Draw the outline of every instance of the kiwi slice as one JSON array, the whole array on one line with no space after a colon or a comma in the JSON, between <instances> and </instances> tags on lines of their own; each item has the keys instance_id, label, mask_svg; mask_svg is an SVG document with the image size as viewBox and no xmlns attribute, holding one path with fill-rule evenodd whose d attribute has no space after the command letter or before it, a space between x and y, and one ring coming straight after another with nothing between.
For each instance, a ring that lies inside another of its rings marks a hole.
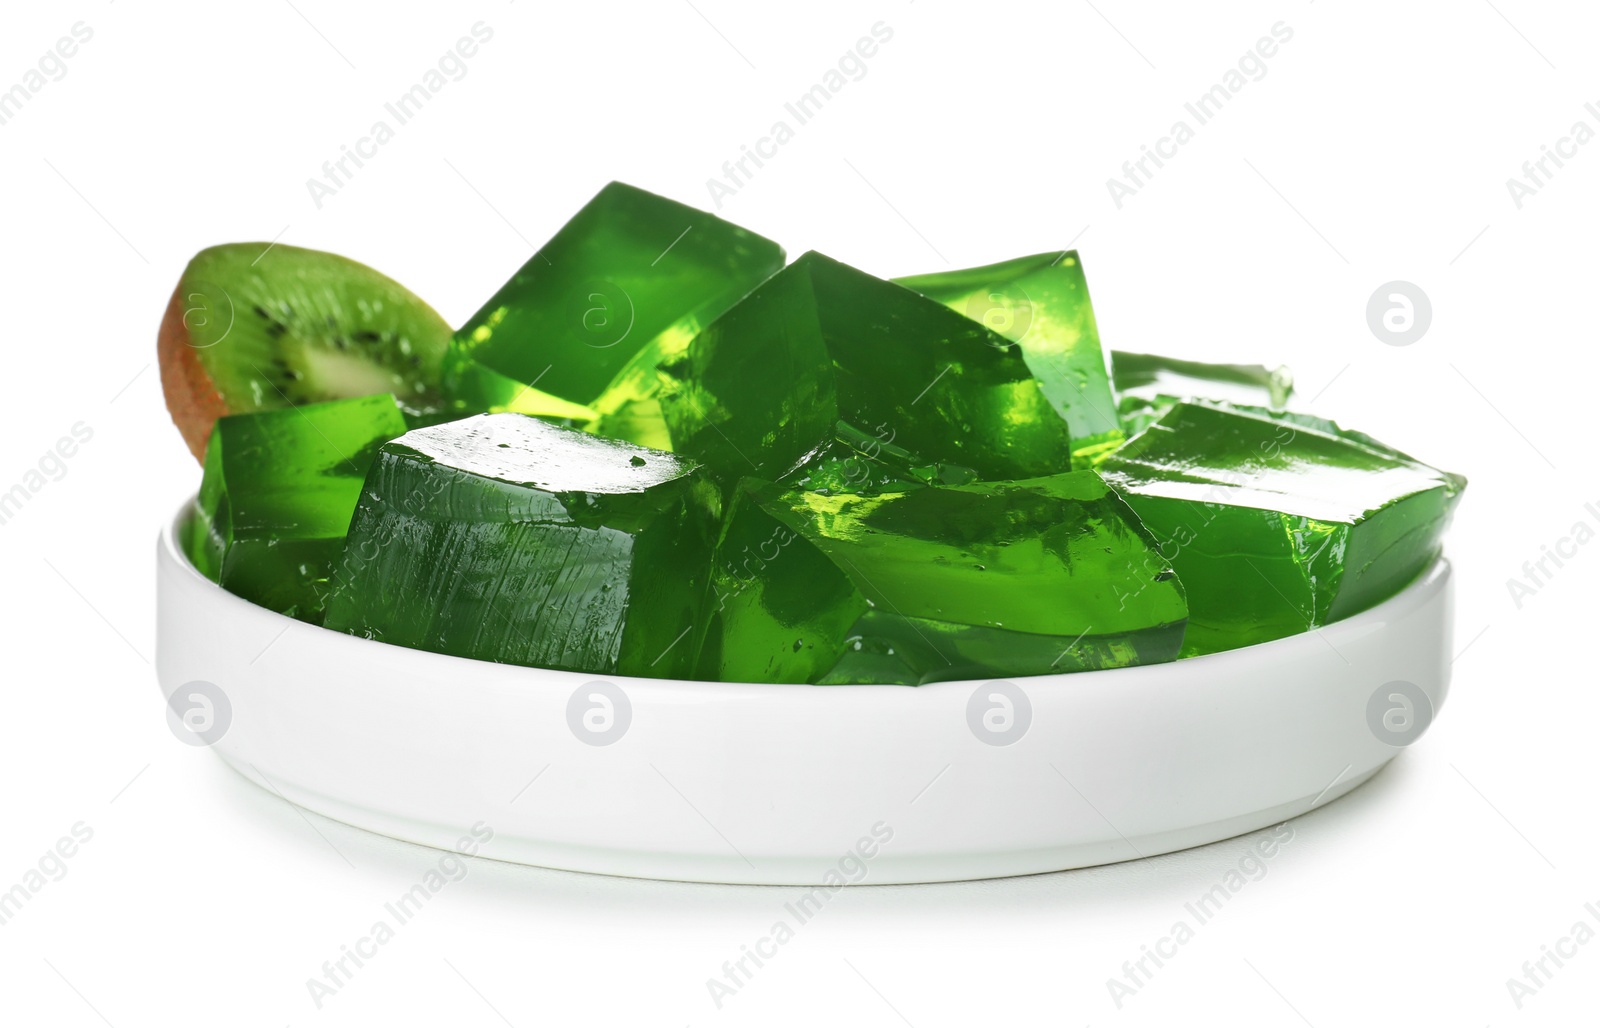
<instances>
[{"instance_id":1,"label":"kiwi slice","mask_svg":"<svg viewBox=\"0 0 1600 1028\"><path fill-rule=\"evenodd\" d=\"M163 389L174 421L195 457L202 460L213 423L221 416L389 392L407 409L426 410L439 405L440 364L452 330L430 306L397 282L358 262L328 252L264 243L234 243L203 249L187 265L162 321L158 343Z\"/></svg>"}]
</instances>

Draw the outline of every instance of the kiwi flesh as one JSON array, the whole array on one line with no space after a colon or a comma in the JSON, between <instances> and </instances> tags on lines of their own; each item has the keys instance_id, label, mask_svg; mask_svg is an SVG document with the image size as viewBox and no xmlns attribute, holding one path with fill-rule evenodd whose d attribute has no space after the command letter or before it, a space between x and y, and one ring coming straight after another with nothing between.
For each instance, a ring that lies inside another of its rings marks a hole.
<instances>
[{"instance_id":1,"label":"kiwi flesh","mask_svg":"<svg viewBox=\"0 0 1600 1028\"><path fill-rule=\"evenodd\" d=\"M440 366L452 329L431 307L399 283L356 261L323 251L262 243L235 243L204 249L189 262L171 299L160 330L158 348L164 390L171 416L197 459L202 459L216 417L389 392L406 408L421 411L439 407Z\"/></svg>"}]
</instances>

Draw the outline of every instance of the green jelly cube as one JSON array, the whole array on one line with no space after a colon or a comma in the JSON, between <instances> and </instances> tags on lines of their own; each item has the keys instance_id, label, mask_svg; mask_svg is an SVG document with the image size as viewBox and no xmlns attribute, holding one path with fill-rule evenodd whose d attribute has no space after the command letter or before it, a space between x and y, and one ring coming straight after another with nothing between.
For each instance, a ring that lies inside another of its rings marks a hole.
<instances>
[{"instance_id":1,"label":"green jelly cube","mask_svg":"<svg viewBox=\"0 0 1600 1028\"><path fill-rule=\"evenodd\" d=\"M675 450L703 461L726 489L744 475L773 481L804 474L807 460L825 458L833 443L865 439L915 457L921 467L955 466L986 480L1033 477L1068 470L1071 459L1071 435L1015 346L979 325L920 295L811 251L777 274L694 338L683 358L663 370L677 385L659 396Z\"/></svg>"},{"instance_id":2,"label":"green jelly cube","mask_svg":"<svg viewBox=\"0 0 1600 1028\"><path fill-rule=\"evenodd\" d=\"M1344 428L1335 421L1306 413L1240 404L1218 403L1206 403L1207 406L1215 406L1238 411L1257 417L1285 423L1293 426L1344 439L1373 451L1405 461L1419 463L1415 458L1363 432ZM1458 492L1465 487L1466 481L1464 477L1446 472L1440 472L1454 481Z\"/></svg>"},{"instance_id":3,"label":"green jelly cube","mask_svg":"<svg viewBox=\"0 0 1600 1028\"><path fill-rule=\"evenodd\" d=\"M1209 405L1178 403L1147 429L1101 463L1098 471L1117 489L1160 543L1160 550L1184 583L1191 611L1184 656L1215 652L1290 635L1354 614L1395 594L1431 564L1465 481L1397 454L1292 422Z\"/></svg>"},{"instance_id":4,"label":"green jelly cube","mask_svg":"<svg viewBox=\"0 0 1600 1028\"><path fill-rule=\"evenodd\" d=\"M390 394L361 397L219 418L208 445L201 488L185 534L185 548L197 568L230 591L257 604L312 623L321 621L331 570L340 553L367 472L380 445L406 432L403 415Z\"/></svg>"},{"instance_id":5,"label":"green jelly cube","mask_svg":"<svg viewBox=\"0 0 1600 1028\"><path fill-rule=\"evenodd\" d=\"M977 473L964 466L929 462L880 436L867 435L844 422L835 424L835 437L806 456L792 472L778 481L786 487L829 494L845 493L871 495L887 492L900 492L926 485L962 485L977 480Z\"/></svg>"},{"instance_id":6,"label":"green jelly cube","mask_svg":"<svg viewBox=\"0 0 1600 1028\"><path fill-rule=\"evenodd\" d=\"M681 357L691 336L673 331L658 338L634 355L593 403L594 419L583 427L595 434L656 449L671 451L673 443L660 406L660 394L674 384L663 375L663 367L672 360Z\"/></svg>"},{"instance_id":7,"label":"green jelly cube","mask_svg":"<svg viewBox=\"0 0 1600 1028\"><path fill-rule=\"evenodd\" d=\"M444 387L458 411L514 411L588 424L598 416L597 403L634 356L648 350L656 362L677 353L703 327L783 265L784 253L777 244L714 216L616 181L606 186L543 247L455 334L445 358ZM607 399L619 424L626 422L624 398ZM648 394L631 400L649 405Z\"/></svg>"},{"instance_id":8,"label":"green jelly cube","mask_svg":"<svg viewBox=\"0 0 1600 1028\"><path fill-rule=\"evenodd\" d=\"M802 492L747 478L737 489L715 565L712 604L719 641L707 676L739 681L914 684L945 680L1040 674L1168 661L1178 655L1187 614L1183 591L1128 506L1091 470L1018 481L921 488L872 496Z\"/></svg>"},{"instance_id":9,"label":"green jelly cube","mask_svg":"<svg viewBox=\"0 0 1600 1028\"><path fill-rule=\"evenodd\" d=\"M1272 369L1259 365L1221 364L1111 351L1113 385L1118 398L1118 410L1126 435L1133 436L1161 417L1173 404L1184 401L1214 401L1281 411L1293 392L1293 377L1285 366Z\"/></svg>"},{"instance_id":10,"label":"green jelly cube","mask_svg":"<svg viewBox=\"0 0 1600 1028\"><path fill-rule=\"evenodd\" d=\"M1066 421L1072 437L1074 466L1088 467L1095 457L1120 445L1123 436L1081 260L1076 250L1030 256L976 268L899 278L894 281L943 304L1017 344L1051 404Z\"/></svg>"},{"instance_id":11,"label":"green jelly cube","mask_svg":"<svg viewBox=\"0 0 1600 1028\"><path fill-rule=\"evenodd\" d=\"M599 674L680 677L693 673L715 532L715 493L691 460L557 426L517 414L493 414L413 431L383 446L366 481L337 572L339 586L329 604L326 627L386 642L471 658Z\"/></svg>"}]
</instances>

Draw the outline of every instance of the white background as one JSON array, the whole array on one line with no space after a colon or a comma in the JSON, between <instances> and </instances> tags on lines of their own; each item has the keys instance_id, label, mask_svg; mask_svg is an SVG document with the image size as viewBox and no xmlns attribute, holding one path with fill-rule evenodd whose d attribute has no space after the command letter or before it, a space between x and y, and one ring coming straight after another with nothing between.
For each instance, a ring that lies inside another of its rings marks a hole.
<instances>
[{"instance_id":1,"label":"white background","mask_svg":"<svg viewBox=\"0 0 1600 1028\"><path fill-rule=\"evenodd\" d=\"M1600 101L1596 11L1560 2L1139 4L1124 0L1027 5L882 2L778 8L722 1L564 4L111 3L7 4L0 29L0 90L18 81L79 20L94 36L0 132L0 278L6 323L0 491L20 480L79 421L94 437L1 531L5 648L0 743L0 889L9 888L80 820L94 836L0 933L0 1022L22 1025L546 1024L934 1025L1011 1024L1576 1024L1600 1002L1600 941L1589 944L1518 1010L1505 984L1600 902L1595 804L1597 545L1586 545L1519 607L1506 584L1582 522L1600 528L1595 460L1594 239L1600 145L1587 145L1518 209L1505 183ZM959 267L1074 245L1082 251L1108 346L1291 365L1302 403L1472 479L1448 543L1459 586L1454 693L1429 734L1368 786L1295 822L1293 842L1121 1010L1105 986L1250 848L1247 838L1120 866L998 882L848 890L719 1011L704 984L777 918L789 891L616 880L477 861L318 1011L305 987L439 856L299 812L168 734L153 674L153 539L200 475L165 416L153 361L156 324L191 252L218 241L273 240L340 251L394 274L458 324L592 193L612 177L706 207L707 184L879 20L894 37L719 213L783 243L794 256L812 247L884 276ZM319 210L305 186L479 20L494 36L441 93ZM1105 184L1280 21L1294 36L1232 102L1119 210ZM1367 327L1368 296L1398 278L1431 297L1432 327L1412 346L1386 346Z\"/></svg>"}]
</instances>

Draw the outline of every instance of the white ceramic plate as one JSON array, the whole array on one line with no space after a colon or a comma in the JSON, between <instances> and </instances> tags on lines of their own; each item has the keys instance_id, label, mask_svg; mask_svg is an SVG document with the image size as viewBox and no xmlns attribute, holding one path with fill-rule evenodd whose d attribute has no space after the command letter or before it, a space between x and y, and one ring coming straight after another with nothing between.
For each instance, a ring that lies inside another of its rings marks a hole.
<instances>
[{"instance_id":1,"label":"white ceramic plate","mask_svg":"<svg viewBox=\"0 0 1600 1028\"><path fill-rule=\"evenodd\" d=\"M243 775L297 804L354 826L413 842L553 868L662 879L767 884L913 883L1009 876L1109 863L1196 846L1277 823L1338 797L1366 780L1425 728L1447 693L1452 615L1451 569L1443 559L1396 598L1315 632L1179 663L991 682L948 682L919 687L764 685L614 678L495 664L391 646L309 626L239 599L197 573L180 551L173 522L158 545L158 675L175 729L187 741L208 744Z\"/></svg>"}]
</instances>

